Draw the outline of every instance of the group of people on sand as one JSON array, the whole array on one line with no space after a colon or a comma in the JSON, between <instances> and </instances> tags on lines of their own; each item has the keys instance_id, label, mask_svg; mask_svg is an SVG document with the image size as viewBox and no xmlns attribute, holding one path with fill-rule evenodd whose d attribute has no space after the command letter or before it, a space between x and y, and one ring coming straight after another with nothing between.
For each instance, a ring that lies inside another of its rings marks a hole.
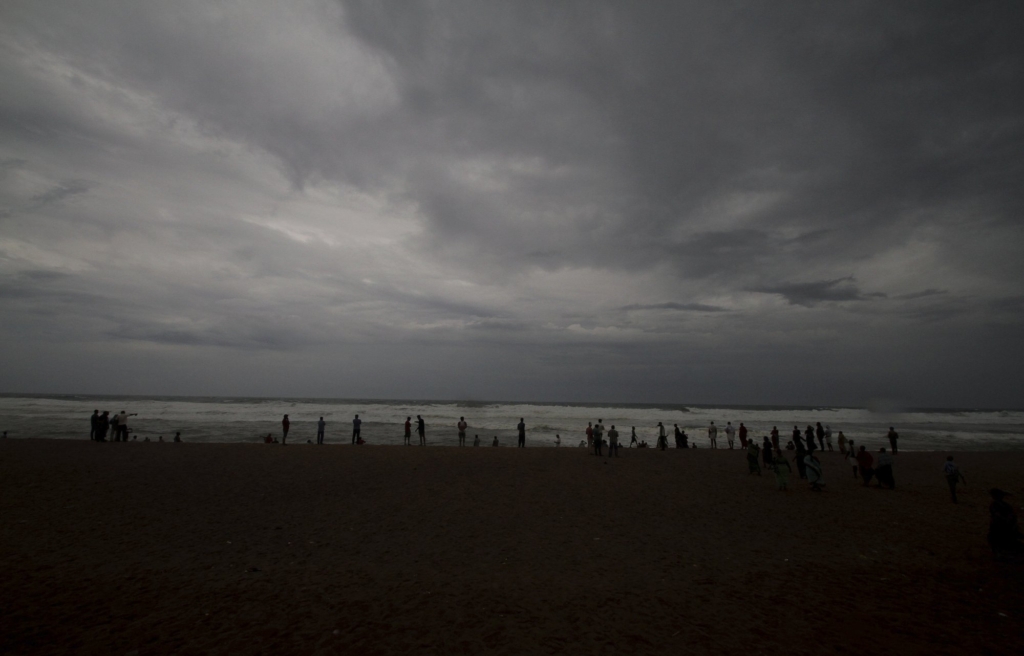
<instances>
[{"instance_id":1,"label":"group of people on sand","mask_svg":"<svg viewBox=\"0 0 1024 656\"><path fill-rule=\"evenodd\" d=\"M112 442L120 442L137 441L137 436L130 428L128 424L128 417L137 416L137 413L128 413L123 410L119 413L112 414L108 411L100 412L97 408L90 418L90 440L98 442L107 442L108 434ZM181 433L177 431L172 442L182 442ZM147 435L142 441L147 442L151 441ZM164 442L162 435L155 441ZM131 433L131 440L128 439Z\"/></svg>"}]
</instances>

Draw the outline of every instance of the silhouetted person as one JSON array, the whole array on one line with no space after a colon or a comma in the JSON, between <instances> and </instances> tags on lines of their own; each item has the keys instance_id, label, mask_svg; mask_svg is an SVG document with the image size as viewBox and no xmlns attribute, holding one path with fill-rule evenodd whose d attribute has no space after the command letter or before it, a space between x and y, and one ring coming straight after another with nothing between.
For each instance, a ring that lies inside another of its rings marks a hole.
<instances>
[{"instance_id":1,"label":"silhouetted person","mask_svg":"<svg viewBox=\"0 0 1024 656\"><path fill-rule=\"evenodd\" d=\"M774 426L770 434L773 451L780 451L780 441L778 428Z\"/></svg>"},{"instance_id":2,"label":"silhouetted person","mask_svg":"<svg viewBox=\"0 0 1024 656\"><path fill-rule=\"evenodd\" d=\"M688 448L688 436L682 428L680 431L680 438L681 448L685 449ZM696 444L694 444L692 448L696 448Z\"/></svg>"},{"instance_id":3,"label":"silhouetted person","mask_svg":"<svg viewBox=\"0 0 1024 656\"><path fill-rule=\"evenodd\" d=\"M595 455L602 456L603 441L604 433L604 428L602 423L603 419L598 419L597 423L594 427L593 432L595 451Z\"/></svg>"},{"instance_id":4,"label":"silhouetted person","mask_svg":"<svg viewBox=\"0 0 1024 656\"><path fill-rule=\"evenodd\" d=\"M712 420L708 428L708 435L711 449L717 449L717 428Z\"/></svg>"},{"instance_id":5,"label":"silhouetted person","mask_svg":"<svg viewBox=\"0 0 1024 656\"><path fill-rule=\"evenodd\" d=\"M1017 553L1022 551L1020 539L1021 535L1016 514L1013 508L1004 498L1011 494L997 488L992 488L989 493L993 500L990 506L990 525L988 535L988 541L994 554Z\"/></svg>"},{"instance_id":6,"label":"silhouetted person","mask_svg":"<svg viewBox=\"0 0 1024 656\"><path fill-rule=\"evenodd\" d=\"M176 444L182 442L181 436L180 432L176 432L173 440Z\"/></svg>"},{"instance_id":7,"label":"silhouetted person","mask_svg":"<svg viewBox=\"0 0 1024 656\"><path fill-rule=\"evenodd\" d=\"M966 485L966 480L955 463L952 455L948 455L944 466L943 473L949 487L952 503L958 503L956 491L958 483L962 482Z\"/></svg>"},{"instance_id":8,"label":"silhouetted person","mask_svg":"<svg viewBox=\"0 0 1024 656\"><path fill-rule=\"evenodd\" d=\"M674 424L674 439L676 448L682 448L681 443L681 431L678 424Z\"/></svg>"},{"instance_id":9,"label":"silhouetted person","mask_svg":"<svg viewBox=\"0 0 1024 656\"><path fill-rule=\"evenodd\" d=\"M422 446L426 445L425 434L425 423L421 416L417 414L417 432L419 436L420 445Z\"/></svg>"},{"instance_id":10,"label":"silhouetted person","mask_svg":"<svg viewBox=\"0 0 1024 656\"><path fill-rule=\"evenodd\" d=\"M352 424L353 426L352 440L352 444L356 444L360 441L361 437L361 424L362 422L358 414L355 414Z\"/></svg>"},{"instance_id":11,"label":"silhouetted person","mask_svg":"<svg viewBox=\"0 0 1024 656\"><path fill-rule=\"evenodd\" d=\"M742 448L746 448L748 440L748 430L745 426L743 422L741 422L738 430L738 434Z\"/></svg>"},{"instance_id":12,"label":"silhouetted person","mask_svg":"<svg viewBox=\"0 0 1024 656\"><path fill-rule=\"evenodd\" d=\"M457 425L459 446L465 446L466 436L466 430L468 425L465 421L464 417L460 417L460 419Z\"/></svg>"},{"instance_id":13,"label":"silhouetted person","mask_svg":"<svg viewBox=\"0 0 1024 656\"><path fill-rule=\"evenodd\" d=\"M404 426L404 445L411 445L411 417L407 417Z\"/></svg>"},{"instance_id":14,"label":"silhouetted person","mask_svg":"<svg viewBox=\"0 0 1024 656\"><path fill-rule=\"evenodd\" d=\"M816 448L815 441L814 430L809 424L804 433L805 443L806 449L809 454L813 453Z\"/></svg>"},{"instance_id":15,"label":"silhouetted person","mask_svg":"<svg viewBox=\"0 0 1024 656\"><path fill-rule=\"evenodd\" d=\"M478 433L474 438L473 446L475 447L479 447L480 445L480 439Z\"/></svg>"},{"instance_id":16,"label":"silhouetted person","mask_svg":"<svg viewBox=\"0 0 1024 656\"><path fill-rule=\"evenodd\" d=\"M762 475L761 469L759 461L760 449L755 440L751 440L746 448L749 473L751 474L755 473L759 475Z\"/></svg>"},{"instance_id":17,"label":"silhouetted person","mask_svg":"<svg viewBox=\"0 0 1024 656\"><path fill-rule=\"evenodd\" d=\"M618 457L618 452L619 448L618 439L619 435L613 424L607 434L608 436L608 456L611 457L613 456Z\"/></svg>"},{"instance_id":18,"label":"silhouetted person","mask_svg":"<svg viewBox=\"0 0 1024 656\"><path fill-rule=\"evenodd\" d=\"M285 414L282 420L282 431L283 435L282 440L282 444L286 444L288 433L290 428L290 424L289 415Z\"/></svg>"},{"instance_id":19,"label":"silhouetted person","mask_svg":"<svg viewBox=\"0 0 1024 656\"><path fill-rule=\"evenodd\" d=\"M805 459L808 453L805 447L802 439L799 435L799 430L794 431L795 453L796 457L795 461L800 479L807 479Z\"/></svg>"},{"instance_id":20,"label":"silhouetted person","mask_svg":"<svg viewBox=\"0 0 1024 656\"><path fill-rule=\"evenodd\" d=\"M658 433L657 448L664 451L667 447L667 432L665 427L661 421L657 423Z\"/></svg>"},{"instance_id":21,"label":"silhouetted person","mask_svg":"<svg viewBox=\"0 0 1024 656\"><path fill-rule=\"evenodd\" d=\"M94 412L90 419L91 430L90 431L90 440L95 441L99 423L100 417L98 410L94 410Z\"/></svg>"},{"instance_id":22,"label":"silhouetted person","mask_svg":"<svg viewBox=\"0 0 1024 656\"><path fill-rule=\"evenodd\" d=\"M593 445L593 432L594 434L592 423L588 421L588 425L585 432L586 434L586 441L588 449Z\"/></svg>"},{"instance_id":23,"label":"silhouetted person","mask_svg":"<svg viewBox=\"0 0 1024 656\"><path fill-rule=\"evenodd\" d=\"M498 447L499 445L499 441L497 436L496 435L493 437L492 446L493 447Z\"/></svg>"},{"instance_id":24,"label":"silhouetted person","mask_svg":"<svg viewBox=\"0 0 1024 656\"><path fill-rule=\"evenodd\" d=\"M108 429L110 425L109 412L104 410L99 418L97 426L96 440L98 441L105 442Z\"/></svg>"},{"instance_id":25,"label":"silhouetted person","mask_svg":"<svg viewBox=\"0 0 1024 656\"><path fill-rule=\"evenodd\" d=\"M887 437L890 443L893 455L898 454L898 450L897 443L899 437L897 433L891 425L887 434Z\"/></svg>"},{"instance_id":26,"label":"silhouetted person","mask_svg":"<svg viewBox=\"0 0 1024 656\"><path fill-rule=\"evenodd\" d=\"M876 464L875 475L879 487L885 486L894 489L895 485L892 456L887 453L884 447L879 449L879 453Z\"/></svg>"},{"instance_id":27,"label":"silhouetted person","mask_svg":"<svg viewBox=\"0 0 1024 656\"><path fill-rule=\"evenodd\" d=\"M518 447L523 448L525 447L526 433L526 426L523 418L520 418L520 421L517 426L518 434Z\"/></svg>"},{"instance_id":28,"label":"silhouetted person","mask_svg":"<svg viewBox=\"0 0 1024 656\"><path fill-rule=\"evenodd\" d=\"M765 468L769 470L773 468L773 447L768 437L764 435L761 447L762 451L762 458ZM754 438L749 441L753 442Z\"/></svg>"},{"instance_id":29,"label":"silhouetted person","mask_svg":"<svg viewBox=\"0 0 1024 656\"><path fill-rule=\"evenodd\" d=\"M860 446L856 457L858 464L860 474L863 480L864 486L868 486L874 474L873 466L874 462L873 456L867 451L865 446Z\"/></svg>"},{"instance_id":30,"label":"silhouetted person","mask_svg":"<svg viewBox=\"0 0 1024 656\"><path fill-rule=\"evenodd\" d=\"M824 433L825 441L828 451L833 451L832 442L832 431L829 425L825 425L824 429Z\"/></svg>"},{"instance_id":31,"label":"silhouetted person","mask_svg":"<svg viewBox=\"0 0 1024 656\"><path fill-rule=\"evenodd\" d=\"M726 436L728 445L730 449L734 449L734 442L735 430L731 424L731 422L727 422L727 425L725 429Z\"/></svg>"},{"instance_id":32,"label":"silhouetted person","mask_svg":"<svg viewBox=\"0 0 1024 656\"><path fill-rule=\"evenodd\" d=\"M631 440L628 448L632 448L635 443L639 447L639 441L636 434L634 425L631 429Z\"/></svg>"},{"instance_id":33,"label":"silhouetted person","mask_svg":"<svg viewBox=\"0 0 1024 656\"><path fill-rule=\"evenodd\" d=\"M325 422L323 416L321 416L318 421L317 426L317 434L316 443L321 445L324 443L325 431Z\"/></svg>"},{"instance_id":34,"label":"silhouetted person","mask_svg":"<svg viewBox=\"0 0 1024 656\"><path fill-rule=\"evenodd\" d=\"M825 433L824 429L821 423L817 421L816 425L815 432L816 439L817 438L820 450L825 451L825 440L824 442Z\"/></svg>"}]
</instances>

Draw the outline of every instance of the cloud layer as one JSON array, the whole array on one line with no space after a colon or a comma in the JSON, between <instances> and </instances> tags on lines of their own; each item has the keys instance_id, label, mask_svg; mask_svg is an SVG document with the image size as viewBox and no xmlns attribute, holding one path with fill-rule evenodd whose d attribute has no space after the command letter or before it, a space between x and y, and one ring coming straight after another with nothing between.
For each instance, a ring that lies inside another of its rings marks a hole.
<instances>
[{"instance_id":1,"label":"cloud layer","mask_svg":"<svg viewBox=\"0 0 1024 656\"><path fill-rule=\"evenodd\" d=\"M400 2L93 3L85 15L72 2L8 2L0 12L0 296L4 391L290 395L742 403L861 404L880 397L922 406L1020 406L1024 295L1022 157L1024 150L1024 46L1014 33L1022 10L1003 3L928 5L873 3L786 8L750 3L697 4Z\"/></svg>"}]
</instances>

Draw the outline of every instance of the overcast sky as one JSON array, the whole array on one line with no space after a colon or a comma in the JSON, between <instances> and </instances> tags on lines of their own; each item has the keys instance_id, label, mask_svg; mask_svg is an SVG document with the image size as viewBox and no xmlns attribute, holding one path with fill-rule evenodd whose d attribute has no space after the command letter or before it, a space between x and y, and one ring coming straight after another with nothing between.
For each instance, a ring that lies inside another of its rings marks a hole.
<instances>
[{"instance_id":1,"label":"overcast sky","mask_svg":"<svg viewBox=\"0 0 1024 656\"><path fill-rule=\"evenodd\" d=\"M5 0L0 12L0 392L262 395L503 400L1024 407L1024 4L1017 2L559 2L103 1Z\"/></svg>"}]
</instances>

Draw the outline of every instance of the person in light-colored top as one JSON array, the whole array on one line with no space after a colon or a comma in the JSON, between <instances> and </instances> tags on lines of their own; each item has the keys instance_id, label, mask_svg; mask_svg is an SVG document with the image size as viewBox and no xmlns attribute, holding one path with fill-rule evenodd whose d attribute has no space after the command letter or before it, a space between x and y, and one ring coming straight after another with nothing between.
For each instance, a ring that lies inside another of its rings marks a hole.
<instances>
[{"instance_id":1,"label":"person in light-colored top","mask_svg":"<svg viewBox=\"0 0 1024 656\"><path fill-rule=\"evenodd\" d=\"M619 448L618 439L619 435L613 424L607 434L608 438L608 456L611 457L613 456L618 457L618 452Z\"/></svg>"},{"instance_id":2,"label":"person in light-colored top","mask_svg":"<svg viewBox=\"0 0 1024 656\"><path fill-rule=\"evenodd\" d=\"M710 447L713 449L717 448L717 428L712 420L708 428L708 435L710 443Z\"/></svg>"},{"instance_id":3,"label":"person in light-colored top","mask_svg":"<svg viewBox=\"0 0 1024 656\"><path fill-rule=\"evenodd\" d=\"M727 427L726 425L725 431L727 439L728 447L733 450L734 444L735 430L731 423L732 422L727 422Z\"/></svg>"},{"instance_id":4,"label":"person in light-colored top","mask_svg":"<svg viewBox=\"0 0 1024 656\"><path fill-rule=\"evenodd\" d=\"M662 422L657 423L658 433L657 448L664 450L667 448L667 433L666 428Z\"/></svg>"},{"instance_id":5,"label":"person in light-colored top","mask_svg":"<svg viewBox=\"0 0 1024 656\"><path fill-rule=\"evenodd\" d=\"M466 436L466 432L468 425L465 421L464 417L460 417L458 424L457 422L458 436L459 446L465 446Z\"/></svg>"}]
</instances>

